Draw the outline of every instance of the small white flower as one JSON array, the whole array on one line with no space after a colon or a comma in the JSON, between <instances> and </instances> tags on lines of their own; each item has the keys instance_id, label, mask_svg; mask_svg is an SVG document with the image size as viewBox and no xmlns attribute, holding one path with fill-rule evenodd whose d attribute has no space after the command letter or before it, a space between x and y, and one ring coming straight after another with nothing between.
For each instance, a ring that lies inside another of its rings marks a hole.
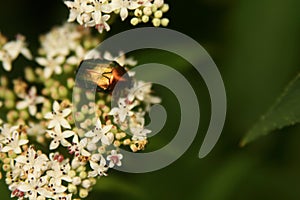
<instances>
[{"instance_id":1,"label":"small white flower","mask_svg":"<svg viewBox=\"0 0 300 200\"><path fill-rule=\"evenodd\" d=\"M47 176L40 177L36 177L32 174L29 174L27 178L27 182L20 182L20 183L17 188L21 191L24 192L25 192L25 197L28 197L29 199L30 200L36 200L39 194L40 195L49 198L51 198L52 194L46 189L43 186L47 184Z\"/></svg>"},{"instance_id":2,"label":"small white flower","mask_svg":"<svg viewBox=\"0 0 300 200\"><path fill-rule=\"evenodd\" d=\"M48 183L48 190L50 190L52 195L51 194L51 198L57 199L53 197L55 197L55 196L64 194L64 193L67 189L67 187L60 184L56 184L57 182L61 182L60 181L55 179L56 178L51 177Z\"/></svg>"},{"instance_id":3,"label":"small white flower","mask_svg":"<svg viewBox=\"0 0 300 200\"><path fill-rule=\"evenodd\" d=\"M86 137L90 137L92 138L88 145L91 150L95 150L97 148L96 146L96 142L97 144L100 139L101 141L101 143L105 145L110 145L112 142L114 138L113 134L109 132L111 130L112 126L113 125L108 125L102 126L100 119L98 118L96 122L95 127L94 129L90 131L85 134Z\"/></svg>"},{"instance_id":4,"label":"small white flower","mask_svg":"<svg viewBox=\"0 0 300 200\"><path fill-rule=\"evenodd\" d=\"M125 54L123 52L119 52L119 56L114 57L110 52L106 51L103 56L104 59L111 61L115 61L121 66L127 65L131 66L135 66L137 63L137 61L132 58L126 58Z\"/></svg>"},{"instance_id":5,"label":"small white flower","mask_svg":"<svg viewBox=\"0 0 300 200\"><path fill-rule=\"evenodd\" d=\"M69 182L70 182L73 180L67 175L71 168L69 162L68 164L68 160L66 160L61 163L56 160L51 162L51 170L49 170L47 171L47 175L52 178L53 178L54 185L59 186L61 185L62 181L63 180Z\"/></svg>"},{"instance_id":6,"label":"small white flower","mask_svg":"<svg viewBox=\"0 0 300 200\"><path fill-rule=\"evenodd\" d=\"M91 5L87 5L88 1L84 0L75 0L73 1L64 1L64 2L70 10L69 19L68 17L68 22L72 22L76 19L78 20L76 21L82 25L83 24L82 15L84 13L91 13L94 9L95 8Z\"/></svg>"},{"instance_id":7,"label":"small white flower","mask_svg":"<svg viewBox=\"0 0 300 200\"><path fill-rule=\"evenodd\" d=\"M58 102L56 101L54 101L53 106L53 110L52 112L46 113L44 117L47 119L51 119L50 120L48 127L49 129L53 128L57 130L57 129L61 129L61 127L69 129L71 129L71 127L69 123L65 118L71 113L71 109L69 108L62 109Z\"/></svg>"},{"instance_id":8,"label":"small white flower","mask_svg":"<svg viewBox=\"0 0 300 200\"><path fill-rule=\"evenodd\" d=\"M2 152L7 152L13 150L16 154L20 154L22 151L23 150L19 147L26 144L29 142L27 139L19 139L19 133L17 131L13 131L11 137L6 137L3 143L4 143L4 147L2 148Z\"/></svg>"},{"instance_id":9,"label":"small white flower","mask_svg":"<svg viewBox=\"0 0 300 200\"><path fill-rule=\"evenodd\" d=\"M110 29L110 27L108 23L106 22L110 19L110 15L97 16L93 15L94 18L98 18L98 20L97 21L99 22L92 21L89 25L90 26L95 26L95 27L98 31L100 33L104 32L102 31L104 30L109 31Z\"/></svg>"},{"instance_id":10,"label":"small white flower","mask_svg":"<svg viewBox=\"0 0 300 200\"><path fill-rule=\"evenodd\" d=\"M44 76L46 79L50 78L53 73L57 74L61 74L62 73L62 69L61 65L64 63L65 59L65 57L63 56L52 57L46 56L48 57L40 57L36 58L36 62L40 65L44 67L45 67L44 72Z\"/></svg>"},{"instance_id":11,"label":"small white flower","mask_svg":"<svg viewBox=\"0 0 300 200\"><path fill-rule=\"evenodd\" d=\"M47 169L48 160L49 160L45 154L38 155L36 151L35 151L33 147L30 147L26 153L25 155L19 155L19 156L15 158L16 164L23 164L22 169L25 171L33 170L33 174L37 176L38 176L42 173L41 172Z\"/></svg>"},{"instance_id":12,"label":"small white flower","mask_svg":"<svg viewBox=\"0 0 300 200\"><path fill-rule=\"evenodd\" d=\"M87 150L83 149L87 146L87 138L85 138L79 141L79 139L77 135L78 134L75 134L72 141L72 145L68 147L69 151L69 153L74 154L76 155L74 156L80 156L78 155L86 156L90 156L90 154Z\"/></svg>"},{"instance_id":13,"label":"small white flower","mask_svg":"<svg viewBox=\"0 0 300 200\"><path fill-rule=\"evenodd\" d=\"M29 110L29 114L33 116L37 113L37 109L36 105L39 104L43 103L44 99L45 98L41 96L37 96L37 91L35 86L31 87L27 95L23 97L20 97L24 99L23 101L19 101L16 106L16 108L21 110L22 109L28 108Z\"/></svg>"},{"instance_id":14,"label":"small white flower","mask_svg":"<svg viewBox=\"0 0 300 200\"><path fill-rule=\"evenodd\" d=\"M93 170L94 171L90 171L88 174L89 177L95 177L99 175L101 176L105 176L108 174L104 173L108 170L108 167L106 165L106 161L105 159L101 154L100 159L98 162L91 161L91 160L89 161L90 165L90 166Z\"/></svg>"},{"instance_id":15,"label":"small white flower","mask_svg":"<svg viewBox=\"0 0 300 200\"><path fill-rule=\"evenodd\" d=\"M8 124L3 124L2 128L1 126L0 129L0 142L3 142L4 139L11 137L12 132L16 131L18 128L18 126L12 126Z\"/></svg>"},{"instance_id":16,"label":"small white flower","mask_svg":"<svg viewBox=\"0 0 300 200\"><path fill-rule=\"evenodd\" d=\"M151 131L151 130L146 129L142 126L137 126L135 127L130 127L131 132L133 135L132 140L143 140L147 139L147 134L152 132Z\"/></svg>"},{"instance_id":17,"label":"small white flower","mask_svg":"<svg viewBox=\"0 0 300 200\"><path fill-rule=\"evenodd\" d=\"M61 131L60 127L59 129L55 129L54 131L50 130L47 130L47 131L51 138L53 138L53 139L50 144L50 150L52 150L58 148L59 144L60 144L65 147L67 147L71 145L65 138L68 138L74 135L75 133L72 131L68 130L61 132Z\"/></svg>"},{"instance_id":18,"label":"small white flower","mask_svg":"<svg viewBox=\"0 0 300 200\"><path fill-rule=\"evenodd\" d=\"M142 81L135 81L133 87L129 89L129 92L127 97L129 101L133 101L135 98L139 100L139 101L143 101L144 100L146 95L150 93L151 93L151 89L152 85L151 83L146 83Z\"/></svg>"},{"instance_id":19,"label":"small white flower","mask_svg":"<svg viewBox=\"0 0 300 200\"><path fill-rule=\"evenodd\" d=\"M116 107L112 108L110 112L109 111L109 115L113 115L116 119L116 121L120 121L120 123L123 123L125 120L127 116L132 116L133 114L134 113L130 110L136 106L136 104L128 101L128 99L124 98L120 98L118 102L118 108Z\"/></svg>"},{"instance_id":20,"label":"small white flower","mask_svg":"<svg viewBox=\"0 0 300 200\"><path fill-rule=\"evenodd\" d=\"M108 168L109 166L109 168L113 168L115 165L120 166L122 165L121 160L123 157L123 155L122 154L118 154L116 150L112 150L110 155L107 156L107 160L110 161L109 164Z\"/></svg>"},{"instance_id":21,"label":"small white flower","mask_svg":"<svg viewBox=\"0 0 300 200\"><path fill-rule=\"evenodd\" d=\"M46 132L45 127L41 124L36 124L32 122L29 122L29 128L27 130L27 134L31 136L41 136Z\"/></svg>"},{"instance_id":22,"label":"small white flower","mask_svg":"<svg viewBox=\"0 0 300 200\"><path fill-rule=\"evenodd\" d=\"M136 2L129 0L112 0L111 4L113 9L116 10L120 10L120 16L123 22L127 17L128 15L128 9L130 10L134 10L139 7L141 6Z\"/></svg>"},{"instance_id":23,"label":"small white flower","mask_svg":"<svg viewBox=\"0 0 300 200\"><path fill-rule=\"evenodd\" d=\"M11 71L12 67L12 61L16 59L20 53L21 54L23 55L28 59L32 59L32 56L30 52L26 46L27 46L25 42L25 37L21 35L18 35L16 40L15 41L11 41L3 45L3 46L0 50L0 62L1 60L3 64L3 68L7 71Z\"/></svg>"}]
</instances>

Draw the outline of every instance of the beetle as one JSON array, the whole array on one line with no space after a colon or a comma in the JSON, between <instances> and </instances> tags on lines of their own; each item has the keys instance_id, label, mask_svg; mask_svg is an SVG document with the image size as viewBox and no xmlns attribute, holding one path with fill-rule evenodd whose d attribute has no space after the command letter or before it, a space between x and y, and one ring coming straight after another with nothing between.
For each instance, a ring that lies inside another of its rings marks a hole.
<instances>
[{"instance_id":1,"label":"beetle","mask_svg":"<svg viewBox=\"0 0 300 200\"><path fill-rule=\"evenodd\" d=\"M87 59L89 60L84 60L80 63L79 67L76 72L80 79L80 86L85 85L86 89L91 89L97 86L96 89L97 92L102 92L111 94L118 83L118 90L130 87L132 84L132 80L128 75L126 69L118 64L117 62L113 61L105 61L98 59Z\"/></svg>"}]
</instances>

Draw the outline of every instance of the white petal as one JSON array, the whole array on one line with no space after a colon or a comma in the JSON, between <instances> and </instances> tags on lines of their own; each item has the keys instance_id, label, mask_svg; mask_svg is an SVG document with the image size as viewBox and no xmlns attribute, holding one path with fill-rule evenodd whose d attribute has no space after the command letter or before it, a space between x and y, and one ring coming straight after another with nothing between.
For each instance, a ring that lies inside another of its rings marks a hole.
<instances>
[{"instance_id":1,"label":"white petal","mask_svg":"<svg viewBox=\"0 0 300 200\"><path fill-rule=\"evenodd\" d=\"M19 139L18 145L21 146L27 144L29 141L30 140L22 139L20 141Z\"/></svg>"},{"instance_id":2,"label":"white petal","mask_svg":"<svg viewBox=\"0 0 300 200\"><path fill-rule=\"evenodd\" d=\"M23 163L23 164L26 163L27 158L25 156L21 155L15 158L15 160L16 162Z\"/></svg>"},{"instance_id":3,"label":"white petal","mask_svg":"<svg viewBox=\"0 0 300 200\"><path fill-rule=\"evenodd\" d=\"M37 111L37 107L34 105L30 105L29 108L29 112L31 116L35 116L35 115Z\"/></svg>"},{"instance_id":4,"label":"white petal","mask_svg":"<svg viewBox=\"0 0 300 200\"><path fill-rule=\"evenodd\" d=\"M11 71L12 67L11 61L4 60L2 64L3 64L3 68L7 71Z\"/></svg>"},{"instance_id":5,"label":"white petal","mask_svg":"<svg viewBox=\"0 0 300 200\"><path fill-rule=\"evenodd\" d=\"M28 190L32 190L32 186L30 184L24 183L20 183L18 187L19 190L25 192L30 191Z\"/></svg>"},{"instance_id":6,"label":"white petal","mask_svg":"<svg viewBox=\"0 0 300 200\"><path fill-rule=\"evenodd\" d=\"M49 147L50 147L50 150L54 150L55 149L59 146L59 142L56 140L52 140Z\"/></svg>"},{"instance_id":7,"label":"white petal","mask_svg":"<svg viewBox=\"0 0 300 200\"><path fill-rule=\"evenodd\" d=\"M118 112L119 110L120 109L115 107L111 109L111 111L107 114L110 115L116 115Z\"/></svg>"},{"instance_id":8,"label":"white petal","mask_svg":"<svg viewBox=\"0 0 300 200\"><path fill-rule=\"evenodd\" d=\"M82 149L81 154L84 156L90 156L91 155L90 152L89 152L84 149Z\"/></svg>"},{"instance_id":9,"label":"white petal","mask_svg":"<svg viewBox=\"0 0 300 200\"><path fill-rule=\"evenodd\" d=\"M26 100L22 101L19 101L16 106L17 109L20 110L27 108L29 104L28 101L24 101Z\"/></svg>"},{"instance_id":10,"label":"white petal","mask_svg":"<svg viewBox=\"0 0 300 200\"><path fill-rule=\"evenodd\" d=\"M38 188L37 191L40 195L47 198L51 198L52 196L52 192L49 191L44 188Z\"/></svg>"},{"instance_id":11,"label":"white petal","mask_svg":"<svg viewBox=\"0 0 300 200\"><path fill-rule=\"evenodd\" d=\"M59 126L59 122L58 124L57 120L51 120L49 123L48 128L50 129L54 127Z\"/></svg>"},{"instance_id":12,"label":"white petal","mask_svg":"<svg viewBox=\"0 0 300 200\"><path fill-rule=\"evenodd\" d=\"M65 130L62 134L64 138L68 138L74 135L75 133L72 131L67 131L69 130L66 131Z\"/></svg>"},{"instance_id":13,"label":"white petal","mask_svg":"<svg viewBox=\"0 0 300 200\"><path fill-rule=\"evenodd\" d=\"M37 59L36 57L36 61L39 65L43 66L47 66L49 64L47 59L42 57L38 57Z\"/></svg>"},{"instance_id":14,"label":"white petal","mask_svg":"<svg viewBox=\"0 0 300 200\"><path fill-rule=\"evenodd\" d=\"M92 131L87 131L89 132L85 133L86 138L87 137L91 137L95 136L95 133Z\"/></svg>"},{"instance_id":15,"label":"white petal","mask_svg":"<svg viewBox=\"0 0 300 200\"><path fill-rule=\"evenodd\" d=\"M30 52L27 48L23 48L21 51L22 55L28 59L31 60L32 58L32 56Z\"/></svg>"},{"instance_id":16,"label":"white petal","mask_svg":"<svg viewBox=\"0 0 300 200\"><path fill-rule=\"evenodd\" d=\"M63 139L61 141L62 146L66 147L71 146L71 145L67 140Z\"/></svg>"},{"instance_id":17,"label":"white petal","mask_svg":"<svg viewBox=\"0 0 300 200\"><path fill-rule=\"evenodd\" d=\"M69 123L66 119L61 119L60 122L61 126L68 129L71 129L71 127Z\"/></svg>"},{"instance_id":18,"label":"white petal","mask_svg":"<svg viewBox=\"0 0 300 200\"><path fill-rule=\"evenodd\" d=\"M54 101L53 106L53 111L58 112L59 112L60 108L60 106L58 102L56 101Z\"/></svg>"},{"instance_id":19,"label":"white petal","mask_svg":"<svg viewBox=\"0 0 300 200\"><path fill-rule=\"evenodd\" d=\"M103 134L107 133L110 129L111 131L111 129L113 125L107 125L103 127L101 131Z\"/></svg>"},{"instance_id":20,"label":"white petal","mask_svg":"<svg viewBox=\"0 0 300 200\"><path fill-rule=\"evenodd\" d=\"M53 116L52 112L49 112L45 114L44 118L47 119L53 119L54 115Z\"/></svg>"},{"instance_id":21,"label":"white petal","mask_svg":"<svg viewBox=\"0 0 300 200\"><path fill-rule=\"evenodd\" d=\"M16 154L21 154L22 152L21 148L19 147L17 147L13 149Z\"/></svg>"},{"instance_id":22,"label":"white petal","mask_svg":"<svg viewBox=\"0 0 300 200\"><path fill-rule=\"evenodd\" d=\"M62 110L62 116L65 117L69 115L72 111L70 108L65 108L67 109Z\"/></svg>"},{"instance_id":23,"label":"white petal","mask_svg":"<svg viewBox=\"0 0 300 200\"><path fill-rule=\"evenodd\" d=\"M53 69L48 67L47 66L44 70L44 76L46 79L51 77L52 73L53 73Z\"/></svg>"},{"instance_id":24,"label":"white petal","mask_svg":"<svg viewBox=\"0 0 300 200\"><path fill-rule=\"evenodd\" d=\"M11 150L13 150L13 148L9 146L5 146L2 148L2 152L7 152Z\"/></svg>"}]
</instances>

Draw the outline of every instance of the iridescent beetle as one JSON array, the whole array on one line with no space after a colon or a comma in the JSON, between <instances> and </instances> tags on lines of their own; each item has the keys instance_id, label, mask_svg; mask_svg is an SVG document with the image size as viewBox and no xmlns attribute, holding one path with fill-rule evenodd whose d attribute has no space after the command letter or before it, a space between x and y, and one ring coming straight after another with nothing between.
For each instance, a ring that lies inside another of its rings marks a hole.
<instances>
[{"instance_id":1,"label":"iridescent beetle","mask_svg":"<svg viewBox=\"0 0 300 200\"><path fill-rule=\"evenodd\" d=\"M113 61L105 61L98 59L90 59L86 60L83 60L79 66L76 77L79 76L79 82L81 87L85 87L87 89L92 89L96 86L96 91L99 92L112 93L117 83L118 85L118 90L130 87L132 85L132 81L124 67L120 66L117 62Z\"/></svg>"}]
</instances>

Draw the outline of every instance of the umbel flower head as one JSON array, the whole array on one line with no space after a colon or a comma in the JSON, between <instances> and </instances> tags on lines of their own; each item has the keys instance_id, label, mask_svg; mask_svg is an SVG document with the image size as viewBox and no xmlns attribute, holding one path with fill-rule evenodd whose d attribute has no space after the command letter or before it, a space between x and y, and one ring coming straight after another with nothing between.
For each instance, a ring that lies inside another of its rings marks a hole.
<instances>
[{"instance_id":1,"label":"umbel flower head","mask_svg":"<svg viewBox=\"0 0 300 200\"><path fill-rule=\"evenodd\" d=\"M0 33L0 61L3 67L0 77L0 165L3 170L0 176L5 180L12 197L19 199L41 200L48 199L79 199L86 198L96 183L99 177L108 176L111 169L122 166L124 157L120 152L120 147L134 152L142 151L148 143L148 134L152 131L145 128L145 118L152 104L160 103L161 99L152 95L152 84L134 78L134 74L129 73L131 82L116 99L117 105L111 108L112 98L111 93L97 92L94 102L84 103L83 99L89 99L93 96L89 90L81 89L79 95L71 96L75 85L75 74L81 62L87 59L103 59L110 63L117 63L125 72L138 62L132 58L127 58L121 51L118 57L107 52L101 54L93 49L100 43L99 34L92 34L93 26L100 33L110 29L112 15L118 15L122 22L131 17L131 24L145 23L151 20L154 26L167 25L167 19L161 15L168 11L168 5L161 0L75 0L64 2L70 10L68 22L76 21L80 24L68 23L53 28L47 33L40 36L40 48L32 54L29 50L24 36L18 34L15 40L10 41ZM9 80L5 74L14 69L14 61L20 55L29 60L32 66L18 67L25 70L22 76L12 73Z\"/></svg>"},{"instance_id":2,"label":"umbel flower head","mask_svg":"<svg viewBox=\"0 0 300 200\"><path fill-rule=\"evenodd\" d=\"M163 13L167 12L169 8L168 4L164 4L164 0L73 0L75 1L66 0L65 3L68 8L69 8L70 12L68 21L70 22L77 21L80 25L84 25L86 27L95 27L99 33L110 30L110 21L111 15L119 15L122 21L126 20L129 16L133 16L129 22L134 26L140 23L152 22L153 26L157 27L161 25L163 26L167 26L169 22L168 18L163 18Z\"/></svg>"}]
</instances>

